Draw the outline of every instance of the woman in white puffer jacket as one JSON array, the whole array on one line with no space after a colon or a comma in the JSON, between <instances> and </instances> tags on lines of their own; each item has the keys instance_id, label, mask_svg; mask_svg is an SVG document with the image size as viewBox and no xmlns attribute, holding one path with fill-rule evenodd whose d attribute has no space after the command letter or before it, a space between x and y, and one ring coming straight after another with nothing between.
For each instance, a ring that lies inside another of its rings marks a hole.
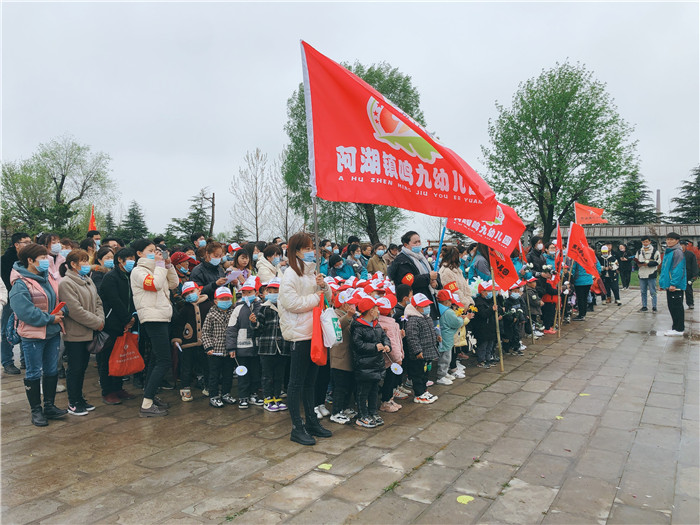
<instances>
[{"instance_id":1,"label":"woman in white puffer jacket","mask_svg":"<svg viewBox=\"0 0 700 525\"><path fill-rule=\"evenodd\" d=\"M287 402L292 422L291 440L304 445L316 444L313 436L330 437L333 433L321 426L314 411L314 388L319 367L311 361L310 352L313 327L313 309L321 302L320 291L330 301L331 293L321 274L316 275L315 254L312 238L307 233L297 233L288 240L289 267L284 273L280 288L278 302L281 332L286 344L290 345L291 360ZM300 410L300 400L303 401L306 425L302 422Z\"/></svg>"}]
</instances>

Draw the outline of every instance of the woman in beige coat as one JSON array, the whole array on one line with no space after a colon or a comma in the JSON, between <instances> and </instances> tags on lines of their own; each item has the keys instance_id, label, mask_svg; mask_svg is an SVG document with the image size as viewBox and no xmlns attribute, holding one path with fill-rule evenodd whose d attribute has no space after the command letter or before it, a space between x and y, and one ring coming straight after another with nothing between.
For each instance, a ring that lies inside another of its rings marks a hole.
<instances>
[{"instance_id":1,"label":"woman in beige coat","mask_svg":"<svg viewBox=\"0 0 700 525\"><path fill-rule=\"evenodd\" d=\"M90 356L88 345L93 340L94 332L104 329L105 317L101 301L95 285L88 275L91 270L88 252L78 249L70 252L61 268L62 279L59 285L59 300L66 303L67 312L64 321L65 330L64 341L68 364L66 374L66 380L69 404L68 414L81 416L86 415L96 407L87 402L83 394L83 383Z\"/></svg>"},{"instance_id":2,"label":"woman in beige coat","mask_svg":"<svg viewBox=\"0 0 700 525\"><path fill-rule=\"evenodd\" d=\"M460 258L458 248L449 246L442 249L442 261L438 272L444 287L450 289L454 293L449 284L455 281L457 288L456 293L458 294L460 302L467 308L474 303L472 295L472 291L468 283L464 277L460 268Z\"/></svg>"}]
</instances>

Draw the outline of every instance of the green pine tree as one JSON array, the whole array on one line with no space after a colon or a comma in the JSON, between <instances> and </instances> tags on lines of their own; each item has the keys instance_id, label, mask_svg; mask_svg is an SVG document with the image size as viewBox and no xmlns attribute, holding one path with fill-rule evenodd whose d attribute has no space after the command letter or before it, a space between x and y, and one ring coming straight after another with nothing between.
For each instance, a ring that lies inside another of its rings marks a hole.
<instances>
[{"instance_id":1,"label":"green pine tree","mask_svg":"<svg viewBox=\"0 0 700 525\"><path fill-rule=\"evenodd\" d=\"M611 211L611 215L614 221L620 224L628 225L632 224L639 225L659 222L658 220L655 207L651 198L651 193L642 175L635 169L625 177L614 199L614 203Z\"/></svg>"},{"instance_id":2,"label":"green pine tree","mask_svg":"<svg viewBox=\"0 0 700 525\"><path fill-rule=\"evenodd\" d=\"M675 206L671 215L672 220L677 223L694 224L700 223L700 165L691 170L691 174L689 178L683 182L679 190L679 196L671 199Z\"/></svg>"},{"instance_id":3,"label":"green pine tree","mask_svg":"<svg viewBox=\"0 0 700 525\"><path fill-rule=\"evenodd\" d=\"M109 237L107 236L112 236L117 229L117 226L115 222L114 217L111 210L108 210L105 218L103 231L103 235Z\"/></svg>"},{"instance_id":4,"label":"green pine tree","mask_svg":"<svg viewBox=\"0 0 700 525\"><path fill-rule=\"evenodd\" d=\"M146 225L142 209L136 201L132 201L129 206L126 217L124 218L117 231L117 236L121 238L127 243L129 243L135 240L147 237L149 232L148 228Z\"/></svg>"}]
</instances>

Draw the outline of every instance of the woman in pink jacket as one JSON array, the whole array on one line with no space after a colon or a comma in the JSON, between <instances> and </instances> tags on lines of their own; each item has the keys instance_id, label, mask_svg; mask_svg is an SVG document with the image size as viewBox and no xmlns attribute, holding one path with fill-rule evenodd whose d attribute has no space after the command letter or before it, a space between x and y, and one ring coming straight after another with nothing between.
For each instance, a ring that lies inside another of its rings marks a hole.
<instances>
[{"instance_id":1,"label":"woman in pink jacket","mask_svg":"<svg viewBox=\"0 0 700 525\"><path fill-rule=\"evenodd\" d=\"M395 412L403 407L394 401L394 389L400 385L401 374L394 374L390 368L393 363L401 364L404 356L402 338L403 340L403 334L399 325L392 316L392 312L397 303L395 296L390 294L377 300L379 308L379 315L378 322L389 338L391 347L391 351L384 355L386 371L383 385L381 391L381 404L378 410L386 412Z\"/></svg>"}]
</instances>

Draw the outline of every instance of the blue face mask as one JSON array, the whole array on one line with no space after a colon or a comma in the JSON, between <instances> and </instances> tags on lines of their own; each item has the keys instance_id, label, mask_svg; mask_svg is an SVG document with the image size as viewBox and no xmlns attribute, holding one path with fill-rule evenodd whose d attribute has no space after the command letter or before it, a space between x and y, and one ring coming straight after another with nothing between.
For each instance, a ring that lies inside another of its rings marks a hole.
<instances>
[{"instance_id":1,"label":"blue face mask","mask_svg":"<svg viewBox=\"0 0 700 525\"><path fill-rule=\"evenodd\" d=\"M49 268L50 263L48 259L44 259L38 262L38 269L42 272L46 272Z\"/></svg>"},{"instance_id":2,"label":"blue face mask","mask_svg":"<svg viewBox=\"0 0 700 525\"><path fill-rule=\"evenodd\" d=\"M335 268L338 272L340 270L344 267L344 263L339 264L341 265L335 267Z\"/></svg>"},{"instance_id":3,"label":"blue face mask","mask_svg":"<svg viewBox=\"0 0 700 525\"><path fill-rule=\"evenodd\" d=\"M146 255L146 258L150 260L154 260L155 258L155 253L150 253Z\"/></svg>"},{"instance_id":4,"label":"blue face mask","mask_svg":"<svg viewBox=\"0 0 700 525\"><path fill-rule=\"evenodd\" d=\"M272 263L275 267L276 266L280 263L281 259L280 257L275 257L272 259Z\"/></svg>"},{"instance_id":5,"label":"blue face mask","mask_svg":"<svg viewBox=\"0 0 700 525\"><path fill-rule=\"evenodd\" d=\"M81 265L81 267L79 273L81 276L85 276L89 274L91 268L89 264L85 264L87 265Z\"/></svg>"},{"instance_id":6,"label":"blue face mask","mask_svg":"<svg viewBox=\"0 0 700 525\"><path fill-rule=\"evenodd\" d=\"M206 240L199 240L198 242L198 246L201 247L207 246L206 245Z\"/></svg>"},{"instance_id":7,"label":"blue face mask","mask_svg":"<svg viewBox=\"0 0 700 525\"><path fill-rule=\"evenodd\" d=\"M340 252L340 250L336 248L337 249L333 249L333 253L335 254L339 254Z\"/></svg>"},{"instance_id":8,"label":"blue face mask","mask_svg":"<svg viewBox=\"0 0 700 525\"><path fill-rule=\"evenodd\" d=\"M487 291L486 298L488 299L492 299L493 297L493 293L489 291L488 293Z\"/></svg>"},{"instance_id":9,"label":"blue face mask","mask_svg":"<svg viewBox=\"0 0 700 525\"><path fill-rule=\"evenodd\" d=\"M130 273L135 265L135 261L133 260L127 260L125 263L125 271L128 273Z\"/></svg>"},{"instance_id":10,"label":"blue face mask","mask_svg":"<svg viewBox=\"0 0 700 525\"><path fill-rule=\"evenodd\" d=\"M60 253L61 249L61 243L55 243L51 245L51 251L53 254L57 254Z\"/></svg>"},{"instance_id":11,"label":"blue face mask","mask_svg":"<svg viewBox=\"0 0 700 525\"><path fill-rule=\"evenodd\" d=\"M210 264L211 264L214 266L218 266L221 262L221 258L213 258L210 260Z\"/></svg>"},{"instance_id":12,"label":"blue face mask","mask_svg":"<svg viewBox=\"0 0 700 525\"><path fill-rule=\"evenodd\" d=\"M431 308L429 307L431 306L426 306L422 311L423 311L423 315L427 315L426 316L430 315Z\"/></svg>"},{"instance_id":13,"label":"blue face mask","mask_svg":"<svg viewBox=\"0 0 700 525\"><path fill-rule=\"evenodd\" d=\"M73 250L69 249L63 249L61 250L60 251L60 256L61 254L64 258Z\"/></svg>"},{"instance_id":14,"label":"blue face mask","mask_svg":"<svg viewBox=\"0 0 700 525\"><path fill-rule=\"evenodd\" d=\"M231 300L227 300L225 301L218 301L218 303L217 304L220 309L225 310L229 309L231 307L232 303L232 301Z\"/></svg>"},{"instance_id":15,"label":"blue face mask","mask_svg":"<svg viewBox=\"0 0 700 525\"><path fill-rule=\"evenodd\" d=\"M109 269L110 269L114 268L114 261L113 259L109 259L104 261L104 266Z\"/></svg>"},{"instance_id":16,"label":"blue face mask","mask_svg":"<svg viewBox=\"0 0 700 525\"><path fill-rule=\"evenodd\" d=\"M254 302L255 298L254 296L247 296L242 298L245 303L249 306Z\"/></svg>"},{"instance_id":17,"label":"blue face mask","mask_svg":"<svg viewBox=\"0 0 700 525\"><path fill-rule=\"evenodd\" d=\"M520 293L514 292L512 294L511 292L511 297L515 299L519 299L521 295Z\"/></svg>"},{"instance_id":18,"label":"blue face mask","mask_svg":"<svg viewBox=\"0 0 700 525\"><path fill-rule=\"evenodd\" d=\"M253 261L257 261L259 257L259 254L255 253L254 255L253 253Z\"/></svg>"},{"instance_id":19,"label":"blue face mask","mask_svg":"<svg viewBox=\"0 0 700 525\"><path fill-rule=\"evenodd\" d=\"M185 296L185 300L190 303L194 303L196 302L198 298L198 294L193 292Z\"/></svg>"},{"instance_id":20,"label":"blue face mask","mask_svg":"<svg viewBox=\"0 0 700 525\"><path fill-rule=\"evenodd\" d=\"M101 245L101 240L94 240L96 248L97 249L99 249Z\"/></svg>"},{"instance_id":21,"label":"blue face mask","mask_svg":"<svg viewBox=\"0 0 700 525\"><path fill-rule=\"evenodd\" d=\"M421 251L421 246L419 245L411 247L411 251L414 253L420 253Z\"/></svg>"},{"instance_id":22,"label":"blue face mask","mask_svg":"<svg viewBox=\"0 0 700 525\"><path fill-rule=\"evenodd\" d=\"M188 268L184 267L180 267L179 269L181 273L186 274L190 273L189 272Z\"/></svg>"},{"instance_id":23,"label":"blue face mask","mask_svg":"<svg viewBox=\"0 0 700 525\"><path fill-rule=\"evenodd\" d=\"M305 262L312 263L316 262L316 256L314 251L310 251L308 252L304 252L303 257L303 261Z\"/></svg>"},{"instance_id":24,"label":"blue face mask","mask_svg":"<svg viewBox=\"0 0 700 525\"><path fill-rule=\"evenodd\" d=\"M326 249L324 250L331 252L333 251L331 246L329 245L323 248Z\"/></svg>"},{"instance_id":25,"label":"blue face mask","mask_svg":"<svg viewBox=\"0 0 700 525\"><path fill-rule=\"evenodd\" d=\"M385 250L377 250L376 253L379 257L381 257L385 254Z\"/></svg>"},{"instance_id":26,"label":"blue face mask","mask_svg":"<svg viewBox=\"0 0 700 525\"><path fill-rule=\"evenodd\" d=\"M278 294L276 293L269 293L266 295L266 299L270 301L271 303L276 304L278 299Z\"/></svg>"}]
</instances>

